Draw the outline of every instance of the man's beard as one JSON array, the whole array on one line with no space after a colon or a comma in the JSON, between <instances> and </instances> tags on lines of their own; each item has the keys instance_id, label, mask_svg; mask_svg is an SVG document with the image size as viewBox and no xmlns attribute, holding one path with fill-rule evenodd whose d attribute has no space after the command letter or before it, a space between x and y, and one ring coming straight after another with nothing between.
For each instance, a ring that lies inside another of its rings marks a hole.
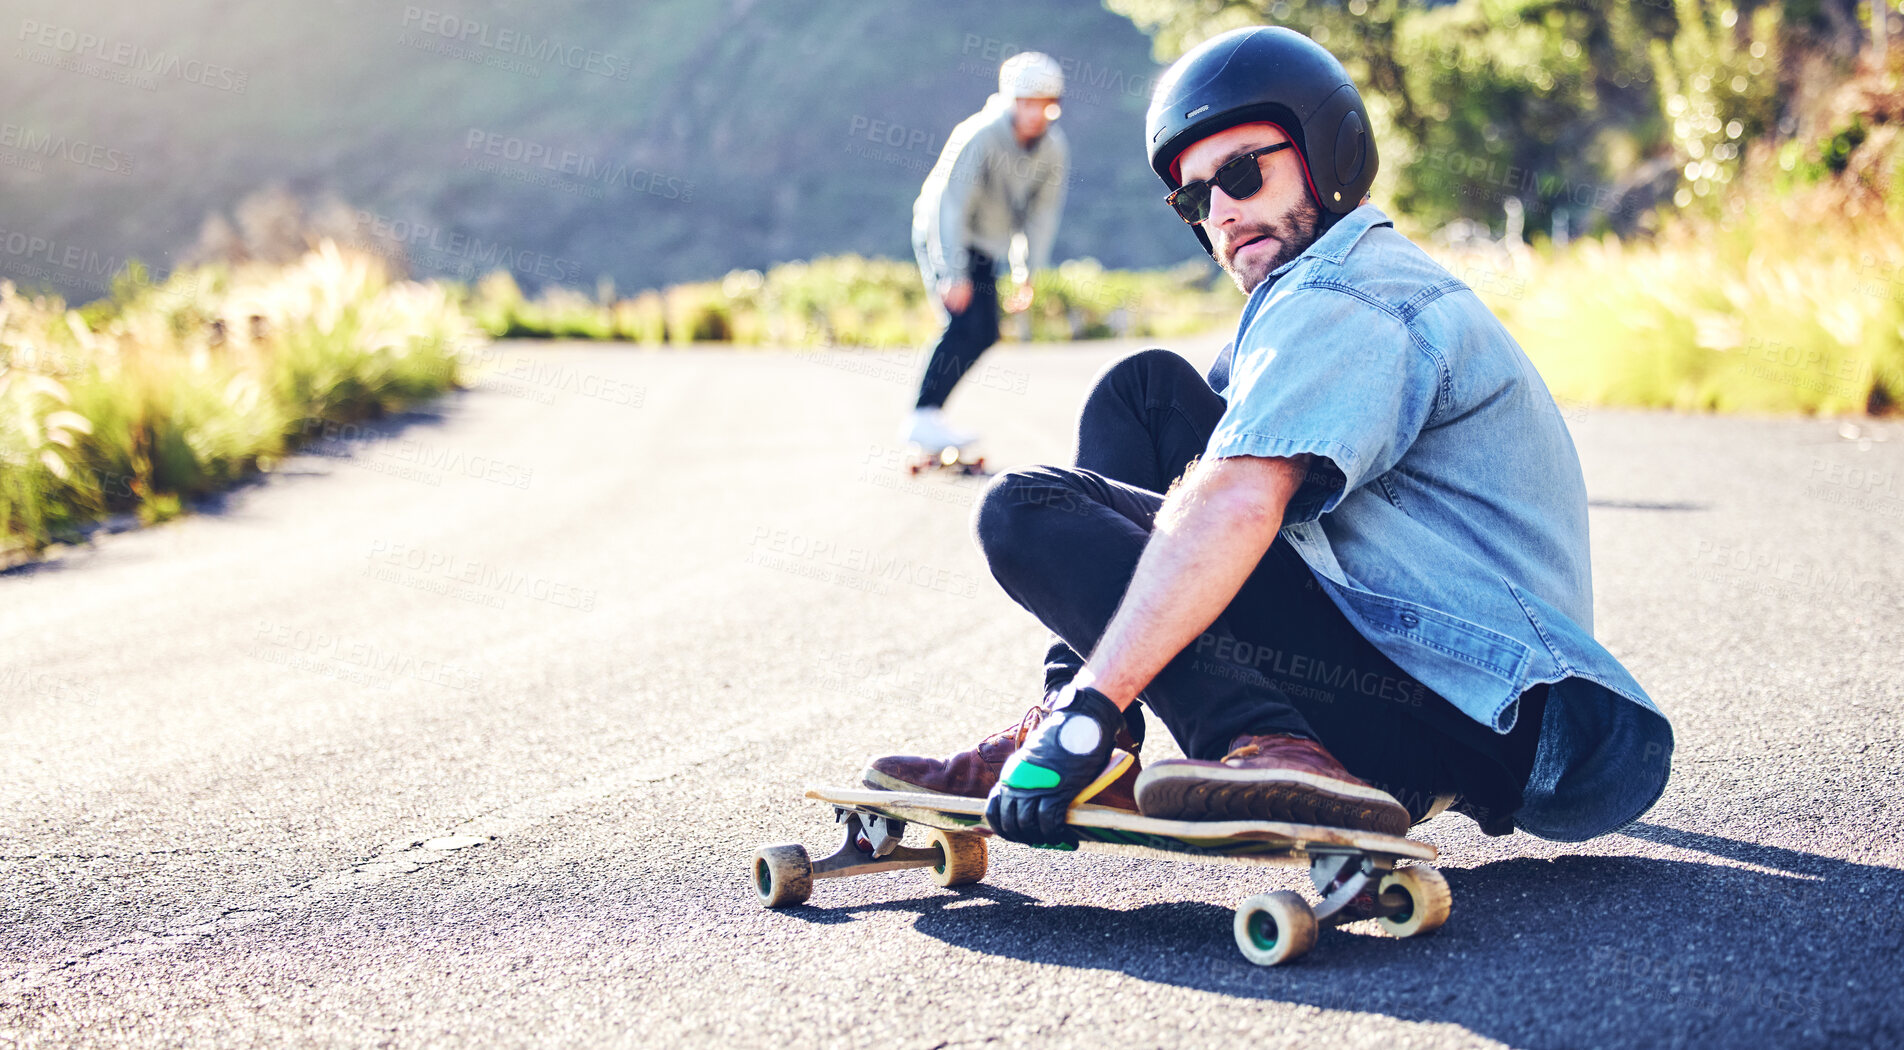
<instances>
[{"instance_id":1,"label":"man's beard","mask_svg":"<svg viewBox=\"0 0 1904 1050\"><path fill-rule=\"evenodd\" d=\"M1274 237L1278 243L1276 253L1266 258L1254 257L1240 269L1234 261L1235 249L1229 249L1229 259L1218 259L1219 263L1245 295L1251 293L1268 275L1312 245L1320 233L1320 212L1313 201L1305 195L1296 206L1278 222L1233 229L1226 234L1226 245L1238 245L1263 236Z\"/></svg>"}]
</instances>

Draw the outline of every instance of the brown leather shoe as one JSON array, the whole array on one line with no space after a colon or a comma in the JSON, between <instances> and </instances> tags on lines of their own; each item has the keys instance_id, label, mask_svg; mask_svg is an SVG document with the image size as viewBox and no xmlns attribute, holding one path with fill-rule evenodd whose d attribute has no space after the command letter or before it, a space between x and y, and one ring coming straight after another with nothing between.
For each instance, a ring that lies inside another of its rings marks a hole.
<instances>
[{"instance_id":1,"label":"brown leather shoe","mask_svg":"<svg viewBox=\"0 0 1904 1050\"><path fill-rule=\"evenodd\" d=\"M1232 750L1222 761L1168 760L1141 771L1135 792L1139 810L1146 816L1187 820L1266 820L1372 831L1397 836L1405 835L1411 822L1409 813L1395 798L1349 774L1319 742L1285 735L1243 735L1232 742Z\"/></svg>"},{"instance_id":2,"label":"brown leather shoe","mask_svg":"<svg viewBox=\"0 0 1904 1050\"><path fill-rule=\"evenodd\" d=\"M871 758L861 777L863 785L880 790L915 791L979 798L987 796L996 783L1003 765L1024 740L1052 711L1041 705L1032 707L1020 722L985 738L976 747L941 759L904 755ZM1127 730L1119 730L1114 745L1133 756L1129 769L1086 802L1137 812L1134 788L1142 767L1134 758L1140 747ZM1120 757L1113 753L1113 763Z\"/></svg>"}]
</instances>

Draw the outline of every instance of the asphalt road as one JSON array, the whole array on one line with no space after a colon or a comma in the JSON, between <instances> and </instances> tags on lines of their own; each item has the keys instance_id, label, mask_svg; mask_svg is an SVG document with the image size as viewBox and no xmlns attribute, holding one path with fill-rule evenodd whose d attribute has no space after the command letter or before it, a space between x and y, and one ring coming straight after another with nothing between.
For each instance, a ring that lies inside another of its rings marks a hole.
<instances>
[{"instance_id":1,"label":"asphalt road","mask_svg":"<svg viewBox=\"0 0 1904 1050\"><path fill-rule=\"evenodd\" d=\"M1484 837L1457 815L1427 824L1455 893L1454 917L1436 937L1397 942L1363 926L1329 932L1300 964L1268 971L1245 963L1230 941L1230 908L1247 894L1300 885L1301 873L999 849L981 887L943 892L917 871L820 884L808 908L763 911L743 876L752 849L779 840L831 847L829 817L802 785L848 779L869 752L953 749L1015 718L1036 698L1042 634L986 576L966 533L976 482L903 477L889 439L912 369L898 357L507 346L478 388L374 431L335 433L275 475L182 522L107 537L0 584L0 1046L964 1046L1852 1046L1904 1039L1896 970L1903 953L1904 613L1904 426L1569 411L1591 491L1599 634L1672 715L1681 743L1672 787L1638 827L1581 845ZM953 403L1002 463L1066 461L1075 405L1095 369L1126 346L996 350Z\"/></svg>"}]
</instances>

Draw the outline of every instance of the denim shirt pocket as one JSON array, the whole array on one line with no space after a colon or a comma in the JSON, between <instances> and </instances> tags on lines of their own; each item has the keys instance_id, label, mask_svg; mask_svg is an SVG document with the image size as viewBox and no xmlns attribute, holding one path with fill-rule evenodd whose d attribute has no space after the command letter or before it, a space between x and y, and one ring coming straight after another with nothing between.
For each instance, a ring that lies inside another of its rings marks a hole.
<instances>
[{"instance_id":1,"label":"denim shirt pocket","mask_svg":"<svg viewBox=\"0 0 1904 1050\"><path fill-rule=\"evenodd\" d=\"M1528 647L1520 641L1456 617L1407 602L1367 592L1344 588L1344 597L1362 619L1371 626L1396 635L1493 674L1508 682L1519 682L1531 657Z\"/></svg>"}]
</instances>

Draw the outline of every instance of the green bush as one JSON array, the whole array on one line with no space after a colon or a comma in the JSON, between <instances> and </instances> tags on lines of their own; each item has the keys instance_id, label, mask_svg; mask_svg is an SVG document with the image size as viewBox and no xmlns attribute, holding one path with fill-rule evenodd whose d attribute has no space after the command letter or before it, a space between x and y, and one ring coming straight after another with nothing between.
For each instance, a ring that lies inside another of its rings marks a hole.
<instances>
[{"instance_id":1,"label":"green bush","mask_svg":"<svg viewBox=\"0 0 1904 1050\"><path fill-rule=\"evenodd\" d=\"M0 558L16 559L107 514L132 511L149 520L177 514L183 499L215 490L275 461L312 430L311 423L348 421L385 414L434 395L457 382L462 361L479 337L447 286L391 282L380 260L341 252L329 241L291 266L212 267L175 274L162 285L147 284L143 272L132 268L107 300L69 311L59 299L21 296L10 283L0 283Z\"/></svg>"},{"instance_id":2,"label":"green bush","mask_svg":"<svg viewBox=\"0 0 1904 1050\"><path fill-rule=\"evenodd\" d=\"M719 281L682 284L605 304L556 287L528 301L507 272L486 276L466 303L475 322L491 336L628 340L646 345L716 343L750 346L918 346L933 336L939 321L913 264L851 255L780 264L767 271L734 271ZM1172 336L1231 323L1242 301L1226 283L1216 286L1212 267L1198 262L1165 272L1112 271L1091 260L1077 260L1036 275L1029 337L1042 341L1128 336ZM1010 280L1000 280L1000 298L1011 294Z\"/></svg>"}]
</instances>

